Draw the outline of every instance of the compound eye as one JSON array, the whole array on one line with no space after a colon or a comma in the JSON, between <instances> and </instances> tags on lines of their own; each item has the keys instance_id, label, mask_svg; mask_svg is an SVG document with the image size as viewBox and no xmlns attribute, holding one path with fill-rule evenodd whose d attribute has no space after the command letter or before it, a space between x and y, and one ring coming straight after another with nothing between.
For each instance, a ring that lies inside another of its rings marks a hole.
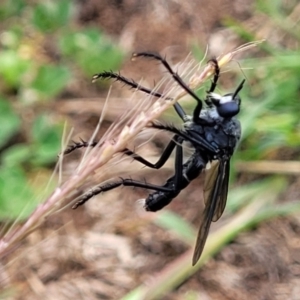
<instances>
[{"instance_id":1,"label":"compound eye","mask_svg":"<svg viewBox=\"0 0 300 300\"><path fill-rule=\"evenodd\" d=\"M219 104L221 105L217 106L217 110L219 115L224 118L230 118L238 114L240 109L239 105L238 103L234 101L230 101L230 102L221 103Z\"/></svg>"}]
</instances>

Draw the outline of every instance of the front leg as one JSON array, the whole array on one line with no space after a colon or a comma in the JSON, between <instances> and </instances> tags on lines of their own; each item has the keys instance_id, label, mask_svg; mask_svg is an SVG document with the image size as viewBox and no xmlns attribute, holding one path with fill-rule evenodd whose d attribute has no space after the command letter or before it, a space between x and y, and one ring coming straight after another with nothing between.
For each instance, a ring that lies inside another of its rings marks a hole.
<instances>
[{"instance_id":1,"label":"front leg","mask_svg":"<svg viewBox=\"0 0 300 300\"><path fill-rule=\"evenodd\" d=\"M141 53L135 53L131 56L133 56L133 58L138 57L145 57L154 59L160 61L162 64L171 75L178 84L191 96L198 102L198 106L201 107L200 110L201 111L202 106L202 102L201 100L196 94L183 80L177 73L173 71L173 70L167 61L163 58L157 53L143 52L139 52Z\"/></svg>"},{"instance_id":2,"label":"front leg","mask_svg":"<svg viewBox=\"0 0 300 300\"><path fill-rule=\"evenodd\" d=\"M83 140L79 141L81 142L74 142L73 140L73 144L69 146L68 147L63 153L64 155L69 154L74 151L81 148L94 147L99 143L97 141L87 142Z\"/></svg>"}]
</instances>

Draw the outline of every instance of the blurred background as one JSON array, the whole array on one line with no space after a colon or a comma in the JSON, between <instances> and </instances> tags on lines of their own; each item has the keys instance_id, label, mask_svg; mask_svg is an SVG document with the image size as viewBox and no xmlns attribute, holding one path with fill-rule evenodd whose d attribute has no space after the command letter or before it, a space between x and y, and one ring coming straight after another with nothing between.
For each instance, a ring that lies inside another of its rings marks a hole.
<instances>
[{"instance_id":1,"label":"blurred background","mask_svg":"<svg viewBox=\"0 0 300 300\"><path fill-rule=\"evenodd\" d=\"M172 65L184 61L188 54L200 62L206 54L205 61L234 49L245 43L265 39L257 48L244 52L223 71L217 93L232 92L242 79L246 77L246 83L241 93L242 106L239 118L242 122L243 138L231 162L231 185L226 213L212 229L212 239L199 266L191 268L192 251L203 205L201 179L192 183L168 208L157 214L143 213L137 208L136 199L147 197L147 191L121 188L97 197L75 211L67 208L52 215L22 242L22 246L1 260L0 299L189 299L300 299L300 130L299 113L300 73L299 30L300 2L295 0L277 1L218 0L200 1L76 0L47 1L3 0L0 5L0 209L1 237L15 224L24 222L32 211L55 187L55 179L46 187L57 162L57 154L61 152L63 129L67 121L67 131L74 127L72 140L90 139L98 122L111 82L107 81L91 84L92 75L105 70L121 70L122 74L151 86L165 74L157 63L141 59L135 62L129 60L133 51L155 51L166 55ZM113 87L99 136L103 134L112 122L127 108L132 91L116 82ZM166 168L158 171L143 170L138 165L129 175L162 185L172 172L172 158ZM154 161L158 158L169 138L166 134L155 138L141 149L143 155ZM67 179L79 163L83 151L78 151L66 157L62 176ZM170 109L161 119L180 125L178 117ZM191 112L195 104L193 100L186 99L182 105ZM205 96L205 87L198 91L200 98ZM79 193L92 186L94 182L82 188Z\"/></svg>"}]
</instances>

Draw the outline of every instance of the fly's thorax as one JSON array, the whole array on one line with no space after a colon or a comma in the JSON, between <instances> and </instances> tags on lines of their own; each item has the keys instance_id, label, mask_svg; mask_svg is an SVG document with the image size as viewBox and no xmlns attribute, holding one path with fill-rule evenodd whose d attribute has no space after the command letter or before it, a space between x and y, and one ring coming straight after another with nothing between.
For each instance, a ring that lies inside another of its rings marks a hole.
<instances>
[{"instance_id":1,"label":"fly's thorax","mask_svg":"<svg viewBox=\"0 0 300 300\"><path fill-rule=\"evenodd\" d=\"M235 140L236 140L236 143L240 140L241 136L241 125L239 120L235 118L233 118L229 120L228 121L223 123L223 129L226 135L230 136L231 137Z\"/></svg>"},{"instance_id":2,"label":"fly's thorax","mask_svg":"<svg viewBox=\"0 0 300 300\"><path fill-rule=\"evenodd\" d=\"M213 107L208 110L207 111L207 115L209 118L215 120L213 121L217 121L222 122L223 121L223 117L220 116L216 108L217 107Z\"/></svg>"},{"instance_id":3,"label":"fly's thorax","mask_svg":"<svg viewBox=\"0 0 300 300\"><path fill-rule=\"evenodd\" d=\"M214 121L218 119L223 120L223 118L219 115L215 106L211 106L204 109L202 110L199 117L204 120L208 121L209 122Z\"/></svg>"},{"instance_id":4,"label":"fly's thorax","mask_svg":"<svg viewBox=\"0 0 300 300\"><path fill-rule=\"evenodd\" d=\"M223 120L229 120L227 119L226 119L219 114L217 107L213 106L211 106L201 112L200 115L201 120L203 120L210 126L214 126L223 122L225 121Z\"/></svg>"},{"instance_id":5,"label":"fly's thorax","mask_svg":"<svg viewBox=\"0 0 300 300\"><path fill-rule=\"evenodd\" d=\"M214 153L215 157L219 157L220 155L227 154L232 155L233 152L240 138L241 134L241 128L240 123L237 119L233 118L231 119L223 119L222 122L216 121L213 126L205 126L204 131L204 136L207 142L209 142L213 147L217 149L216 153Z\"/></svg>"}]
</instances>

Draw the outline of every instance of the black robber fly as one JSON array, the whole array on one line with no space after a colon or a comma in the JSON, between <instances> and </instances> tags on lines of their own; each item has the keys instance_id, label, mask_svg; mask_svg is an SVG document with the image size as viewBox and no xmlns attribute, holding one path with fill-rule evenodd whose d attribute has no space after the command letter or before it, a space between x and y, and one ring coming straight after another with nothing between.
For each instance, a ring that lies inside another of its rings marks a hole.
<instances>
[{"instance_id":1,"label":"black robber fly","mask_svg":"<svg viewBox=\"0 0 300 300\"><path fill-rule=\"evenodd\" d=\"M175 150L175 173L164 184L160 186L127 178L122 178L116 181L100 185L86 193L77 202L72 208L76 208L84 203L97 194L111 190L120 186L131 186L154 190L145 200L145 210L154 212L160 210L171 202L184 189L205 170L210 163L212 167L205 172L204 193L205 206L197 238L193 258L193 266L197 263L202 253L212 221L217 221L221 216L225 208L227 199L230 167L230 159L241 136L241 129L240 122L234 117L239 113L241 100L238 94L242 88L245 80L241 82L234 92L222 96L214 92L220 75L220 69L216 59L209 61L214 64L215 72L210 88L207 92L206 100L202 101L188 86L177 73L173 71L167 61L158 54L144 52L135 54L134 57L147 57L160 61L174 79L197 103L192 116L187 115L179 103L174 104L174 108L183 122L183 128L178 128L172 125L153 122L150 126L156 129L170 132L174 135L157 162L153 164L129 149L124 149L124 153L148 167L155 169L160 169L170 157L171 153ZM103 78L114 79L135 89L157 97L171 98L140 85L134 81L112 72L103 72L94 76L93 79ZM189 143L195 152L183 163L183 142ZM69 147L64 153L69 153L78 148L83 147L94 146L98 143L87 143L83 141Z\"/></svg>"}]
</instances>

